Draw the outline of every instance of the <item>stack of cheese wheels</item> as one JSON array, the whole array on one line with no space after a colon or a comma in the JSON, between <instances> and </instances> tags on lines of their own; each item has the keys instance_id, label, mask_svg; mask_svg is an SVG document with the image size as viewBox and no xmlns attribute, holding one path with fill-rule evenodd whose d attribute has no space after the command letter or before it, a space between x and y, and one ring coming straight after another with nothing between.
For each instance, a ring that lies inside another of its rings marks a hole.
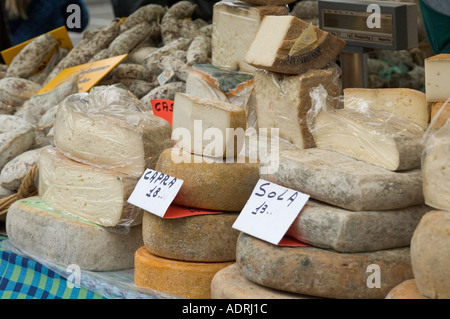
<instances>
[{"instance_id":1,"label":"stack of cheese wheels","mask_svg":"<svg viewBox=\"0 0 450 319\"><path fill-rule=\"evenodd\" d=\"M271 244L244 233L239 234L236 251L236 266L227 268L216 274L212 286L213 297L244 298L231 287L228 272L235 272L235 278L245 279L259 287L293 294L300 298L385 298L391 289L404 281L413 278L409 247L412 236L422 216L430 210L425 204L422 192L421 155L421 140L428 122L428 105L423 93L412 90L388 91L378 94L374 90L371 97L357 110L342 106L342 94L339 67L333 63L345 44L342 40L292 16L267 16L262 19L258 30L243 60L254 67L254 99L258 128L279 128L280 140L278 171L261 173L261 178L310 195L310 199L286 234L305 243L306 247L289 247ZM391 109L371 107L363 109L370 103L381 106L384 97L392 99ZM263 154L259 154L261 163L270 163Z\"/></svg>"},{"instance_id":2,"label":"stack of cheese wheels","mask_svg":"<svg viewBox=\"0 0 450 319\"><path fill-rule=\"evenodd\" d=\"M126 202L146 166L153 166L163 149L172 146L170 124L158 117L142 110L140 105L128 91L116 86L95 87L90 93L79 93L72 95L59 104L55 120L54 135L55 146L45 147L40 151L38 177L38 198L31 202L17 203L8 210L7 230L10 240L21 249L39 258L43 258L59 265L77 264L84 270L104 271L133 268L135 251L143 245L141 226L142 220L142 210ZM35 238L44 238L37 242Z\"/></svg>"},{"instance_id":3,"label":"stack of cheese wheels","mask_svg":"<svg viewBox=\"0 0 450 319\"><path fill-rule=\"evenodd\" d=\"M236 245L239 232L232 227L239 213L245 205L259 178L259 163L239 156L246 120L246 114L244 108L228 103L184 93L177 93L174 101L172 127L172 137L177 143L173 148L163 151L154 170L184 181L172 204L186 208L207 211L212 213L176 218L164 218L145 212L143 218L143 234L144 246L136 253L135 268L135 284L161 291L189 298L211 298L210 286L213 276L221 269L232 264L236 257Z\"/></svg>"},{"instance_id":4,"label":"stack of cheese wheels","mask_svg":"<svg viewBox=\"0 0 450 319\"><path fill-rule=\"evenodd\" d=\"M423 216L418 225L411 240L411 261L414 275L414 279L407 283L402 283L388 295L391 299L414 298L446 299L450 298L450 250L448 249L450 241L450 122L450 87L448 73L450 69L450 54L439 54L425 60L425 90L426 100L431 103L431 120L424 141L424 150L422 156L423 192L425 203L434 209ZM398 291L403 293L399 296Z\"/></svg>"}]
</instances>

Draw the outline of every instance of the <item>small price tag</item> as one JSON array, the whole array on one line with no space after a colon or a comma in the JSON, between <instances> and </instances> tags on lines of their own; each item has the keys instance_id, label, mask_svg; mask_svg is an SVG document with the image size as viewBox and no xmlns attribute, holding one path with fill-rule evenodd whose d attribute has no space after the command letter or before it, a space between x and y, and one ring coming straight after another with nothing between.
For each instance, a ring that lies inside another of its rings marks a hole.
<instances>
[{"instance_id":1,"label":"small price tag","mask_svg":"<svg viewBox=\"0 0 450 319\"><path fill-rule=\"evenodd\" d=\"M173 69L170 66L164 70L157 78L159 85L162 85L166 83L173 77L175 73Z\"/></svg>"},{"instance_id":2,"label":"small price tag","mask_svg":"<svg viewBox=\"0 0 450 319\"><path fill-rule=\"evenodd\" d=\"M300 192L260 179L254 189L249 199L232 227L238 230L268 242L273 244L278 245L308 200L310 196Z\"/></svg>"},{"instance_id":3,"label":"small price tag","mask_svg":"<svg viewBox=\"0 0 450 319\"><path fill-rule=\"evenodd\" d=\"M132 204L160 217L164 217L169 207L179 191L183 183L183 180L178 179L154 170L146 169L146 170L136 185L128 200L128 203Z\"/></svg>"},{"instance_id":4,"label":"small price tag","mask_svg":"<svg viewBox=\"0 0 450 319\"><path fill-rule=\"evenodd\" d=\"M174 101L172 100L156 99L152 99L151 102L154 115L158 116L166 120L172 125L173 111Z\"/></svg>"}]
</instances>

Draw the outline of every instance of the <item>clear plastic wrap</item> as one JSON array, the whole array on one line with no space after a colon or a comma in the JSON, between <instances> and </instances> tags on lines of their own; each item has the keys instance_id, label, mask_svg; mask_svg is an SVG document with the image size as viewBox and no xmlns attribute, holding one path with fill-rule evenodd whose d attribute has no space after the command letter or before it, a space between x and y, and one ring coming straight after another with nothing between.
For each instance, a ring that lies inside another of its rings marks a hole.
<instances>
[{"instance_id":1,"label":"clear plastic wrap","mask_svg":"<svg viewBox=\"0 0 450 319\"><path fill-rule=\"evenodd\" d=\"M285 75L262 70L257 70L254 74L254 92L255 98L251 101L256 104L249 107L256 109L258 128L279 128L279 136L300 148L310 148L315 146L313 138L308 128L306 119L307 113L311 107L311 99L309 93L311 89L321 85L324 87L330 97L336 97L340 96L341 92L340 68L334 63L322 69L313 69L301 75Z\"/></svg>"},{"instance_id":2,"label":"clear plastic wrap","mask_svg":"<svg viewBox=\"0 0 450 319\"><path fill-rule=\"evenodd\" d=\"M247 125L250 127L254 127L255 123L255 119L252 118L248 102L253 90L253 75L249 73L234 71L223 70L208 64L199 64L191 67L189 75L186 82L186 93L230 103L240 107L246 111L247 115Z\"/></svg>"},{"instance_id":3,"label":"clear plastic wrap","mask_svg":"<svg viewBox=\"0 0 450 319\"><path fill-rule=\"evenodd\" d=\"M138 181L139 177L135 177L121 173L103 169L71 160L65 156L56 148L50 147L43 149L40 155L39 168L38 193L45 203L54 209L79 217L105 227L128 226L139 225L142 221L142 209L128 203L127 201Z\"/></svg>"},{"instance_id":4,"label":"clear plastic wrap","mask_svg":"<svg viewBox=\"0 0 450 319\"><path fill-rule=\"evenodd\" d=\"M404 118L378 108L371 107L366 99L359 100L350 107L331 109L327 106L327 91L320 86L311 90L312 107L308 112L307 120L310 131L318 148L331 150L392 171L399 171L420 168L420 155L423 148L422 139L425 130L417 124Z\"/></svg>"},{"instance_id":5,"label":"clear plastic wrap","mask_svg":"<svg viewBox=\"0 0 450 319\"><path fill-rule=\"evenodd\" d=\"M212 23L213 27L211 40L212 52L212 64L217 67L226 70L248 72L252 72L256 69L243 61L246 53L254 37L258 30L262 18L266 15L287 15L289 11L287 6L279 5L258 6L247 3L243 1L220 1L213 5L213 19Z\"/></svg>"},{"instance_id":6,"label":"clear plastic wrap","mask_svg":"<svg viewBox=\"0 0 450 319\"><path fill-rule=\"evenodd\" d=\"M93 88L90 93L79 93L66 98L59 106L54 125L54 142L56 146L65 156L80 162L130 175L139 178L146 168L153 168L162 150L172 146L170 124L162 118L156 116L149 111L143 111L144 107L139 100L123 88L112 85Z\"/></svg>"},{"instance_id":7,"label":"clear plastic wrap","mask_svg":"<svg viewBox=\"0 0 450 319\"><path fill-rule=\"evenodd\" d=\"M423 193L424 192L425 203L433 208L450 211L450 111L450 97L439 109L434 115L427 130L424 135L424 149L422 155Z\"/></svg>"}]
</instances>

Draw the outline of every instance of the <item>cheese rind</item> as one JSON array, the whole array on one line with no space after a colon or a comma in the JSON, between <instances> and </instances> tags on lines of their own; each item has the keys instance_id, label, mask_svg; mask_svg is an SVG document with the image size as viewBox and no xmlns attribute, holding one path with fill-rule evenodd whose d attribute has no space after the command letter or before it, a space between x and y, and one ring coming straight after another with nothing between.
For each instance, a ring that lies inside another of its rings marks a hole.
<instances>
[{"instance_id":1,"label":"cheese rind","mask_svg":"<svg viewBox=\"0 0 450 319\"><path fill-rule=\"evenodd\" d=\"M366 112L360 112L353 109L347 108L319 112L312 124L311 132L318 148L333 150L364 162L382 167L392 171L398 171L419 168L421 164L421 155L423 150L422 139L424 131L421 127L410 121L383 110L373 109Z\"/></svg>"},{"instance_id":2,"label":"cheese rind","mask_svg":"<svg viewBox=\"0 0 450 319\"><path fill-rule=\"evenodd\" d=\"M140 177L146 168L153 168L162 150L174 145L170 139L171 129L170 125L167 121L148 112L143 112L135 108L136 102L129 96L125 98L119 94L115 95L97 97L94 93L88 94L80 93L72 96L59 105L54 125L54 140L56 147L68 157L74 160L99 167L135 176ZM105 89L104 95L110 94L112 89Z\"/></svg>"},{"instance_id":3,"label":"cheese rind","mask_svg":"<svg viewBox=\"0 0 450 319\"><path fill-rule=\"evenodd\" d=\"M137 183L138 178L123 174L98 168L74 161L66 157L55 148L50 147L42 149L39 162L39 172L38 193L44 201L53 208L85 219L103 226L127 226L140 224L142 220L142 210L126 202Z\"/></svg>"},{"instance_id":4,"label":"cheese rind","mask_svg":"<svg viewBox=\"0 0 450 319\"><path fill-rule=\"evenodd\" d=\"M437 129L443 126L448 119L450 119L450 101L448 102L440 102L432 103L431 110L431 120L430 125L433 125L433 128Z\"/></svg>"},{"instance_id":5,"label":"cheese rind","mask_svg":"<svg viewBox=\"0 0 450 319\"><path fill-rule=\"evenodd\" d=\"M450 252L449 248L450 244L450 211L439 211L435 210L428 213L422 218L414 233L411 242L411 261L415 279L418 289L423 296L433 299L450 299Z\"/></svg>"},{"instance_id":6,"label":"cheese rind","mask_svg":"<svg viewBox=\"0 0 450 319\"><path fill-rule=\"evenodd\" d=\"M306 148L315 147L315 143L307 124L307 114L311 107L312 103L309 93L311 89L321 84L327 92L328 96L337 98L341 93L341 82L339 78L340 70L336 65L318 70L310 70L303 74L299 75L287 75L259 70L254 73L254 92L256 100L256 115L259 128L278 128L280 137L287 140L300 148Z\"/></svg>"},{"instance_id":7,"label":"cheese rind","mask_svg":"<svg viewBox=\"0 0 450 319\"><path fill-rule=\"evenodd\" d=\"M162 292L177 295L185 298L198 299L211 299L211 280L218 271L232 264L232 262L216 263L186 262L157 257L149 253L145 247L140 247L135 254L134 281L135 285L150 288Z\"/></svg>"},{"instance_id":8,"label":"cheese rind","mask_svg":"<svg viewBox=\"0 0 450 319\"><path fill-rule=\"evenodd\" d=\"M112 271L133 268L135 251L142 245L142 234L140 226L130 227L128 232L124 233L114 232L76 217L54 210L46 204L38 197L31 197L26 199L17 201L12 204L8 211L6 222L6 228L8 237L15 246L37 258L41 258L53 263L64 266L75 264L84 270L97 271Z\"/></svg>"},{"instance_id":9,"label":"cheese rind","mask_svg":"<svg viewBox=\"0 0 450 319\"><path fill-rule=\"evenodd\" d=\"M439 54L425 59L425 89L426 97L428 102L443 102L450 98L450 54Z\"/></svg>"},{"instance_id":10,"label":"cheese rind","mask_svg":"<svg viewBox=\"0 0 450 319\"><path fill-rule=\"evenodd\" d=\"M344 102L344 108L350 108L360 110L380 109L394 114L415 122L423 128L427 128L430 118L430 110L429 103L427 102L425 93L417 90L405 88L379 88L375 89L371 88L346 88L343 90Z\"/></svg>"},{"instance_id":11,"label":"cheese rind","mask_svg":"<svg viewBox=\"0 0 450 319\"><path fill-rule=\"evenodd\" d=\"M177 147L181 148L188 152L202 156L225 157L234 157L240 153L245 139L239 137L235 132L240 130L243 137L246 127L246 114L244 109L230 103L204 97L178 92L175 96L173 109L172 128L172 137L176 142ZM179 133L185 133L180 130L188 130L190 136L184 136L179 140Z\"/></svg>"},{"instance_id":12,"label":"cheese rind","mask_svg":"<svg viewBox=\"0 0 450 319\"><path fill-rule=\"evenodd\" d=\"M434 208L450 211L450 121L447 121L447 123L429 136L427 141L426 141L422 164L423 184L423 190L425 202L428 205Z\"/></svg>"},{"instance_id":13,"label":"cheese rind","mask_svg":"<svg viewBox=\"0 0 450 319\"><path fill-rule=\"evenodd\" d=\"M378 211L366 211L354 212L329 205L310 199L301 211L286 233L292 237L316 247L331 249L344 253L351 253L375 251L409 246L413 234L422 216L431 209L425 205L414 206L396 210Z\"/></svg>"},{"instance_id":14,"label":"cheese rind","mask_svg":"<svg viewBox=\"0 0 450 319\"><path fill-rule=\"evenodd\" d=\"M247 279L264 286L290 292L318 297L346 299L382 299L394 287L405 280L413 278L409 251L409 247L365 253L345 254L313 247L284 247L271 244L243 233L238 237L236 261L239 265L241 274ZM370 288L368 283L375 283L370 276L374 272L368 267L374 264L378 265L381 276L379 282L379 288Z\"/></svg>"},{"instance_id":15,"label":"cheese rind","mask_svg":"<svg viewBox=\"0 0 450 319\"><path fill-rule=\"evenodd\" d=\"M206 262L226 262L235 260L237 239L239 232L231 227L239 214L235 213L223 213L215 215L204 215L190 216L172 219L159 217L150 213L143 213L142 230L145 247L151 254L165 258L187 261Z\"/></svg>"},{"instance_id":16,"label":"cheese rind","mask_svg":"<svg viewBox=\"0 0 450 319\"><path fill-rule=\"evenodd\" d=\"M175 204L183 206L222 211L235 212L240 212L245 205L259 179L259 163L250 161L248 158L243 158L239 157L231 162L212 162L208 158L190 154L179 149L175 148L163 151L156 165L155 170L184 181L173 202Z\"/></svg>"},{"instance_id":17,"label":"cheese rind","mask_svg":"<svg viewBox=\"0 0 450 319\"><path fill-rule=\"evenodd\" d=\"M280 143L280 158L278 170L272 174L262 174L261 178L310 195L314 199L352 211L375 210L387 210L403 208L416 205L422 205L424 201L422 187L422 173L420 169L401 172L392 172L380 167L362 162L336 152L322 149L314 148L302 150L290 145ZM264 158L261 162L265 162Z\"/></svg>"},{"instance_id":18,"label":"cheese rind","mask_svg":"<svg viewBox=\"0 0 450 319\"><path fill-rule=\"evenodd\" d=\"M418 289L417 286L415 279L410 279L401 283L393 288L387 295L385 299L428 299L422 295Z\"/></svg>"},{"instance_id":19,"label":"cheese rind","mask_svg":"<svg viewBox=\"0 0 450 319\"><path fill-rule=\"evenodd\" d=\"M288 8L284 6L268 5L270 6L254 6L242 1L225 2L221 1L213 5L212 34L211 40L212 52L212 64L217 67L226 70L248 72L253 72L255 68L244 62L245 55L258 30L262 18L266 15L288 15Z\"/></svg>"},{"instance_id":20,"label":"cheese rind","mask_svg":"<svg viewBox=\"0 0 450 319\"><path fill-rule=\"evenodd\" d=\"M274 72L288 74L301 74L311 69L319 69L324 67L335 60L345 45L345 41L306 22L292 15L286 15L282 16L265 16L262 21L254 38L245 56L244 61L254 67ZM304 45L294 52L290 52L299 39L305 39ZM310 27L311 34L305 34L306 27Z\"/></svg>"},{"instance_id":21,"label":"cheese rind","mask_svg":"<svg viewBox=\"0 0 450 319\"><path fill-rule=\"evenodd\" d=\"M211 282L211 298L214 299L313 299L314 297L291 293L270 288L259 285L247 279L241 275L238 264L235 263L222 269L216 273Z\"/></svg>"}]
</instances>

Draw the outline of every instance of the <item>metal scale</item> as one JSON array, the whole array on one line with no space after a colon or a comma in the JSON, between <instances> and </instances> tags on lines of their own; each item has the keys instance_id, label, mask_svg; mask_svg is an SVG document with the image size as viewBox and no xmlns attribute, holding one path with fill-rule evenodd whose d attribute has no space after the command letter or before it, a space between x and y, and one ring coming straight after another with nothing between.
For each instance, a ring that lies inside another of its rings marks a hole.
<instances>
[{"instance_id":1,"label":"metal scale","mask_svg":"<svg viewBox=\"0 0 450 319\"><path fill-rule=\"evenodd\" d=\"M368 84L367 59L369 53L375 49L390 50L404 50L418 46L418 11L416 3L407 3L386 1L318 0L319 16L319 27L323 30L332 34L346 41L346 45L341 53L340 60L342 72L342 82L343 88L366 88Z\"/></svg>"}]
</instances>

